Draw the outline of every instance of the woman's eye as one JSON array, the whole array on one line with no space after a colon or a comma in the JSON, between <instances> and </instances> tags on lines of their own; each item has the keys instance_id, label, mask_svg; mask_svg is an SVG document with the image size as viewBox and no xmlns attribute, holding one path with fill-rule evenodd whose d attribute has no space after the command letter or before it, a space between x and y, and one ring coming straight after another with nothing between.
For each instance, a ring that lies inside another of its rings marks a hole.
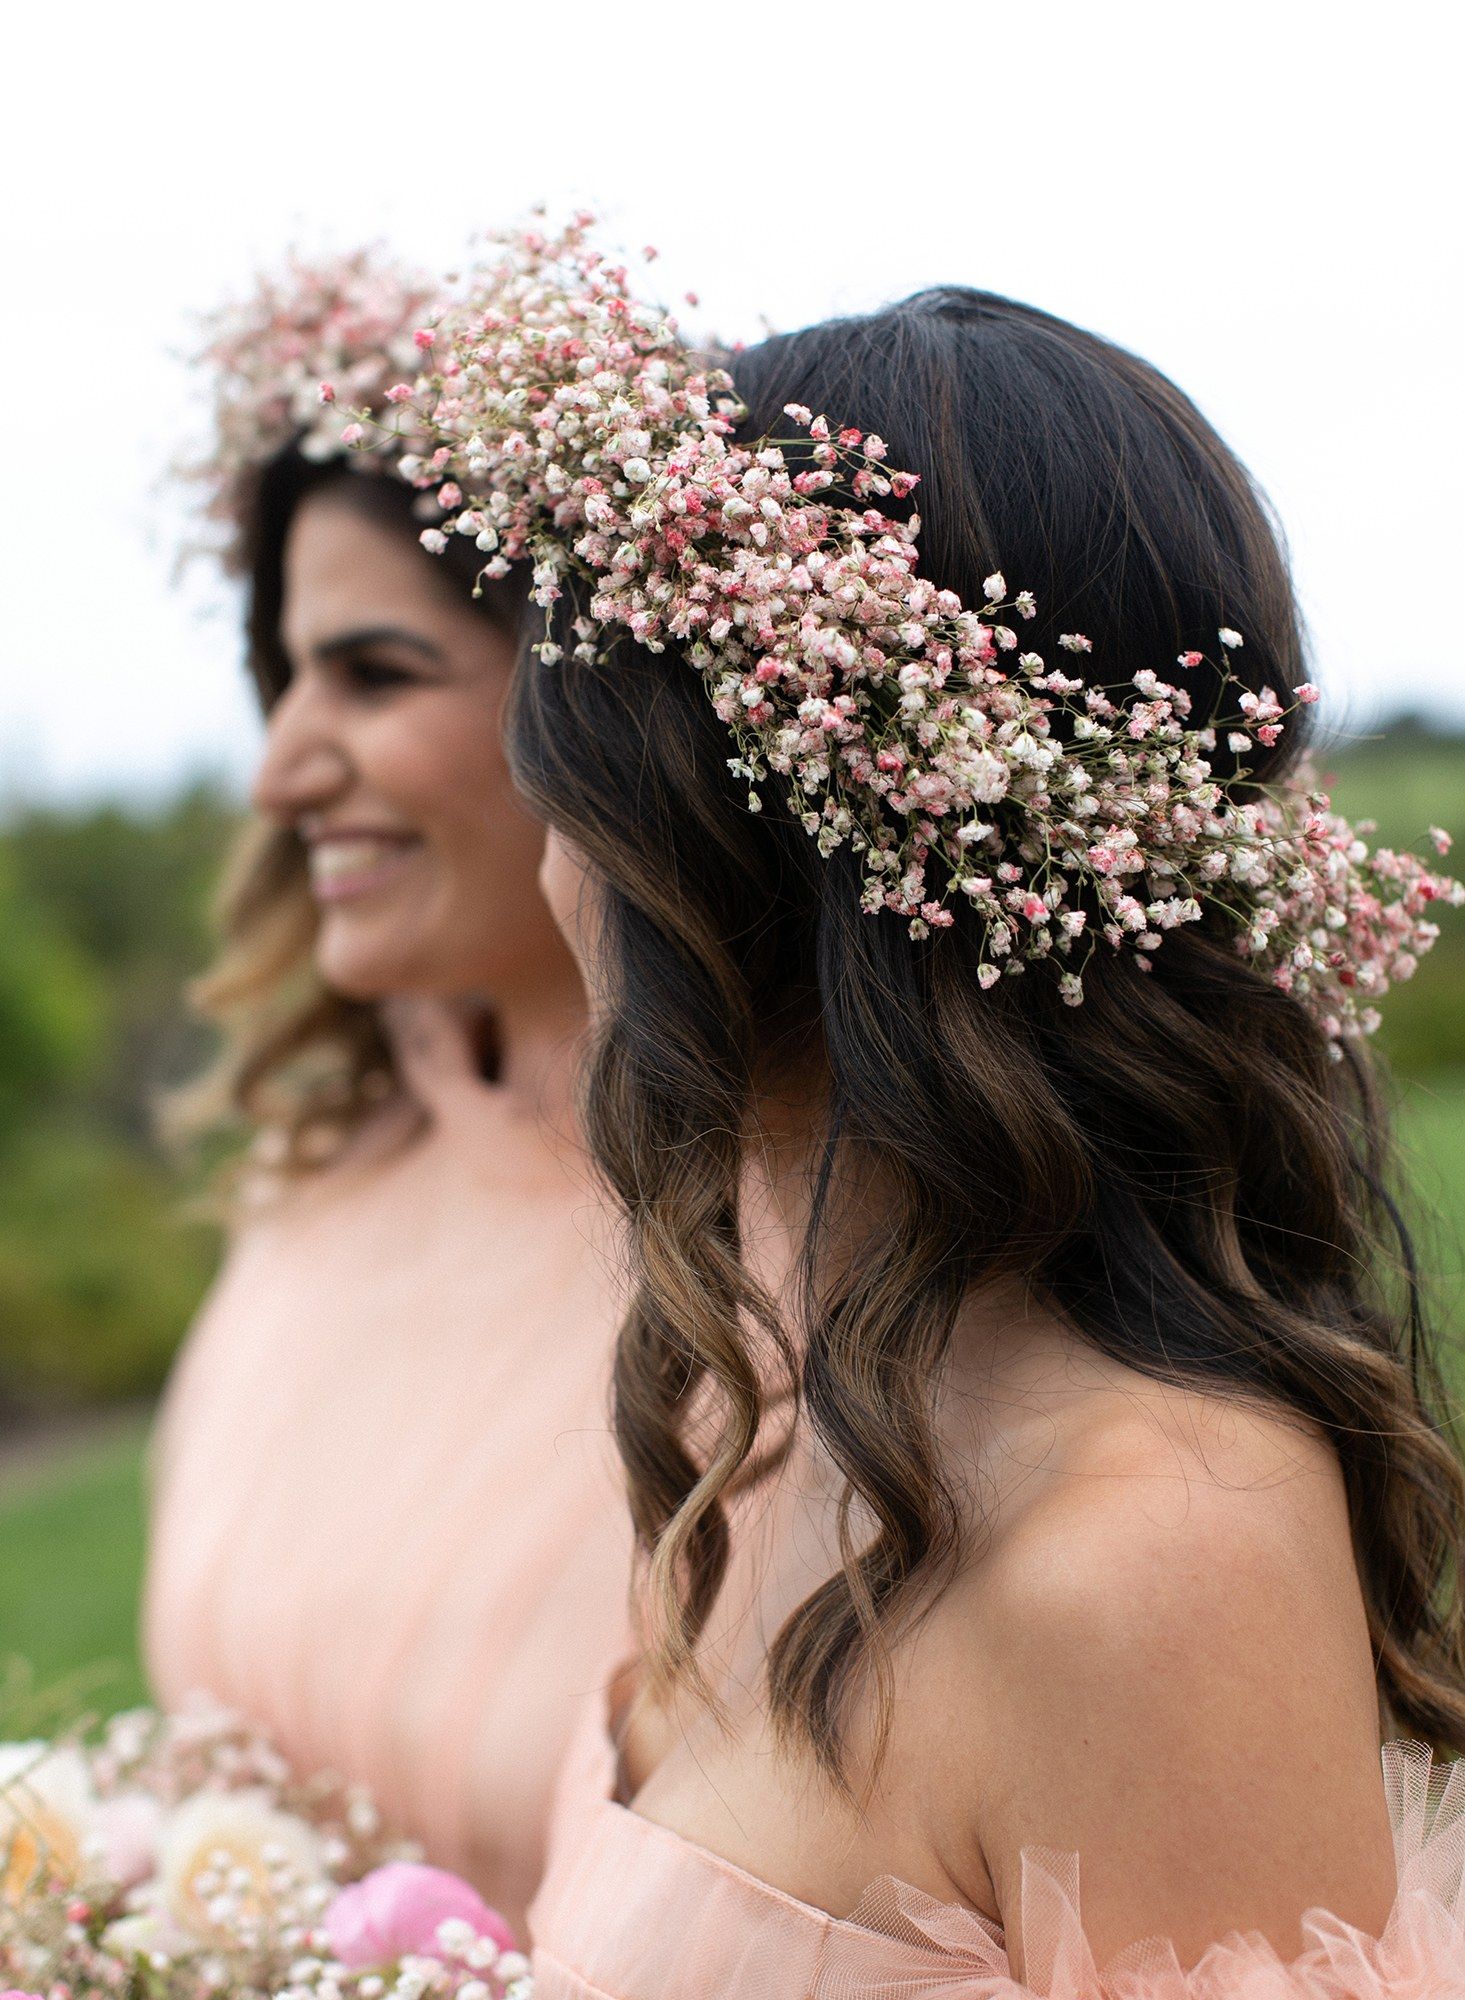
<instances>
[{"instance_id":1,"label":"woman's eye","mask_svg":"<svg viewBox=\"0 0 1465 2000\"><path fill-rule=\"evenodd\" d=\"M345 676L350 686L362 692L378 692L415 684L420 677L410 669L389 662L360 658L345 663Z\"/></svg>"}]
</instances>

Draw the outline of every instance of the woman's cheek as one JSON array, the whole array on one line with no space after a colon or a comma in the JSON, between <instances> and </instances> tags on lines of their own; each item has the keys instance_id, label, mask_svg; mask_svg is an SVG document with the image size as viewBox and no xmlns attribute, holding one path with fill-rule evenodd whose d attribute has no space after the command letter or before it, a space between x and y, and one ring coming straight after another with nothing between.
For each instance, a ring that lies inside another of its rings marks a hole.
<instances>
[{"instance_id":1,"label":"woman's cheek","mask_svg":"<svg viewBox=\"0 0 1465 2000\"><path fill-rule=\"evenodd\" d=\"M588 984L594 943L591 909L592 898L588 872L582 856L553 828L546 835L539 870L539 887L556 925L575 957Z\"/></svg>"}]
</instances>

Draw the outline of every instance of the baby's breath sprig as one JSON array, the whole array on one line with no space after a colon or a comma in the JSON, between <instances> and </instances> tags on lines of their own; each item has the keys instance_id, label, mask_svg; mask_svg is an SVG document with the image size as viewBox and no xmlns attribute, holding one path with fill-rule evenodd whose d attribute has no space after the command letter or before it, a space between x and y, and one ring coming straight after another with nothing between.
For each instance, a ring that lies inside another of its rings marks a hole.
<instances>
[{"instance_id":1,"label":"baby's breath sprig","mask_svg":"<svg viewBox=\"0 0 1465 2000\"><path fill-rule=\"evenodd\" d=\"M418 359L412 336L432 307L436 288L426 277L377 250L365 249L315 261L292 257L280 273L262 277L251 294L211 315L198 361L212 379L212 443L207 455L184 470L202 489L205 516L237 536L252 479L276 454L293 445L309 461L345 460L365 439L367 426L387 410L386 392ZM400 425L380 432L381 452L356 459L363 469L373 469L409 446Z\"/></svg>"}]
</instances>

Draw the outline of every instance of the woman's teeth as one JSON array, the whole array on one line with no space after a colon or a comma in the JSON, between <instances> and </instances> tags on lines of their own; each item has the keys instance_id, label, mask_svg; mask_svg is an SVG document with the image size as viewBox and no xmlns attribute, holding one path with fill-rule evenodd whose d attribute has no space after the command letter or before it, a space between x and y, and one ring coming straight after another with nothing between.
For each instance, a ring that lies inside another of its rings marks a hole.
<instances>
[{"instance_id":1,"label":"woman's teeth","mask_svg":"<svg viewBox=\"0 0 1465 2000\"><path fill-rule=\"evenodd\" d=\"M352 837L315 843L309 850L309 872L313 890L320 895L340 895L375 886L380 878L402 860L410 844L402 838Z\"/></svg>"}]
</instances>

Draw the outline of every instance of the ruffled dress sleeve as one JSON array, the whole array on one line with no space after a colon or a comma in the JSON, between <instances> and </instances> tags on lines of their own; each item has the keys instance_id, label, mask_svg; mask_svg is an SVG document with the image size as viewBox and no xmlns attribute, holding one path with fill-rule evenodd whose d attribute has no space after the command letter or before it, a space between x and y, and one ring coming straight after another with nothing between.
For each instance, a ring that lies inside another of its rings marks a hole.
<instances>
[{"instance_id":1,"label":"ruffled dress sleeve","mask_svg":"<svg viewBox=\"0 0 1465 2000\"><path fill-rule=\"evenodd\" d=\"M1029 1848L1023 1855L1020 1916L1024 1984L1013 1979L1002 1933L971 1911L937 1902L890 1877L871 1885L850 1921L833 1927L809 2000L1465 2000L1465 1759L1438 1767L1424 1744L1396 1740L1383 1749L1383 1772L1392 1824L1398 1881L1395 1901L1381 1937L1372 1937L1320 1908L1305 1913L1301 1955L1286 1961L1260 1934L1236 1932L1216 1941L1187 1969L1164 1937L1142 1939L1099 1967L1087 1941L1081 1909L1079 1858L1072 1854Z\"/></svg>"}]
</instances>

